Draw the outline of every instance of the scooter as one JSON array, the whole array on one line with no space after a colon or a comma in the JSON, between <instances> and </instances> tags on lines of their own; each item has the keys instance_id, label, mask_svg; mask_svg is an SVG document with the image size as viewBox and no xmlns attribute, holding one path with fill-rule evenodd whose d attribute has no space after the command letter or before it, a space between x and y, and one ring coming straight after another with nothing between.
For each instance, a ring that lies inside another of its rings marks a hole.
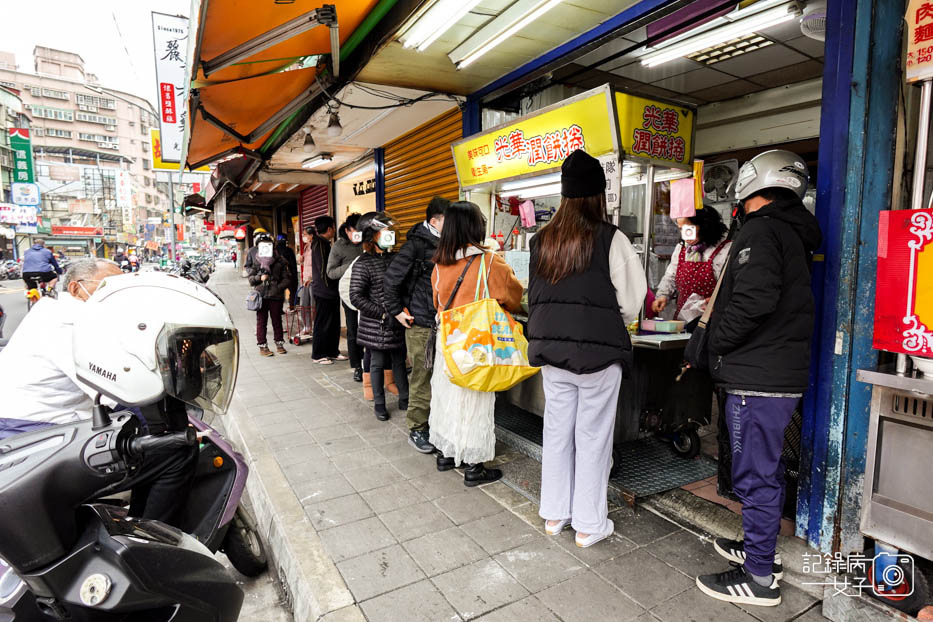
<instances>
[{"instance_id":1,"label":"scooter","mask_svg":"<svg viewBox=\"0 0 933 622\"><path fill-rule=\"evenodd\" d=\"M195 427L156 436L143 432L138 418L126 410L110 416L105 407L96 406L92 420L59 425L8 438L0 447L0 555L8 568L0 568L0 619L18 622L80 621L199 622L232 622L237 620L244 596L240 588L207 547L194 537L160 522L128 517L125 509L101 503L86 503L122 480L150 451L192 445L197 442Z\"/></svg>"}]
</instances>

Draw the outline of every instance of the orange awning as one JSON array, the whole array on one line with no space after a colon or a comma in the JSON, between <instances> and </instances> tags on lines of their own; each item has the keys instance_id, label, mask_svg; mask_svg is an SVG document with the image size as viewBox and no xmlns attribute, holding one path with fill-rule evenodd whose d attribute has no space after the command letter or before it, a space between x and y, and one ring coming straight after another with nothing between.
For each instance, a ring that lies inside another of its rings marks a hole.
<instances>
[{"instance_id":1,"label":"orange awning","mask_svg":"<svg viewBox=\"0 0 933 622\"><path fill-rule=\"evenodd\" d=\"M197 73L193 76L188 118L192 120L186 160L189 165L210 161L239 146L255 150L263 145L279 123L273 124L260 135L249 136L283 109L290 110L298 98L311 94L318 68L309 65L316 55L329 54L331 50L330 27L318 25L251 55L240 58L233 64L205 75L204 66L225 53L321 6L305 2L290 4L263 3L260 7L253 0L201 0L201 13L204 17L197 33L200 43L196 51ZM335 4L341 44L348 38L377 4L378 0L328 0ZM217 126L221 124L241 136L237 137ZM204 112L214 119L213 123L203 117Z\"/></svg>"}]
</instances>

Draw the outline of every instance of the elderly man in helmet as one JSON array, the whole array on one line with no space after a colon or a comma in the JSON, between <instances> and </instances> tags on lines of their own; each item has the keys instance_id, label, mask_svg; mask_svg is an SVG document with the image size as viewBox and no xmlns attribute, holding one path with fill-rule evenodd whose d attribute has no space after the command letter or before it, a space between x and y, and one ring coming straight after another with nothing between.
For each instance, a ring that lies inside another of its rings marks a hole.
<instances>
[{"instance_id":1,"label":"elderly man in helmet","mask_svg":"<svg viewBox=\"0 0 933 622\"><path fill-rule=\"evenodd\" d=\"M783 566L775 551L785 494L784 467L781 460L784 432L808 384L810 343L814 320L814 304L810 286L811 256L822 240L817 220L801 203L809 182L807 165L797 154L775 149L758 155L741 168L736 188L742 226L735 237L709 324L710 369L715 382L726 390L725 413L733 453L732 468L734 491L743 503L744 541L717 538L714 545L718 553L738 566L728 572L697 577L698 588L714 598L740 604L775 606L781 603L779 580L783 575Z\"/></svg>"},{"instance_id":2,"label":"elderly man in helmet","mask_svg":"<svg viewBox=\"0 0 933 622\"><path fill-rule=\"evenodd\" d=\"M76 319L87 301L105 278L123 274L116 262L105 259L82 259L72 263L65 275L63 287L67 294L57 299L43 298L23 320L6 346L0 353L0 376L3 380L3 415L0 419L0 440L16 434L29 432L51 425L66 423L90 418L98 391L79 379L75 363L73 345ZM132 515L172 523L177 511L184 502L184 495L194 474L198 453L188 447L148 458L138 476L127 481L124 489L135 489L130 509ZM114 400L103 400L111 406L118 405Z\"/></svg>"}]
</instances>

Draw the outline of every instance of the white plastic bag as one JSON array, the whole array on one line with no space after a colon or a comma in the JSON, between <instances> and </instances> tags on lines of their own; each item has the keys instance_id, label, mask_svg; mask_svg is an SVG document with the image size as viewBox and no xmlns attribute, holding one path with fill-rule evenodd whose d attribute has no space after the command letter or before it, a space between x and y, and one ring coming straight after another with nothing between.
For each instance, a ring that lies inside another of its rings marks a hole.
<instances>
[{"instance_id":1,"label":"white plastic bag","mask_svg":"<svg viewBox=\"0 0 933 622\"><path fill-rule=\"evenodd\" d=\"M688 322L688 323L701 316L705 310L707 303L706 298L696 293L692 293L687 299L680 311L678 318Z\"/></svg>"}]
</instances>

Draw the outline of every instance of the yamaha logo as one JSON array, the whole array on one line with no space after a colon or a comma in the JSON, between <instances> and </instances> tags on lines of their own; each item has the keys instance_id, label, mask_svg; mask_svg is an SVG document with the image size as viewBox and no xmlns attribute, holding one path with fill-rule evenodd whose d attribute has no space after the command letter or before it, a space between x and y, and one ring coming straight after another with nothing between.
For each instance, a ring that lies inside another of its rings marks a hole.
<instances>
[{"instance_id":1,"label":"yamaha logo","mask_svg":"<svg viewBox=\"0 0 933 622\"><path fill-rule=\"evenodd\" d=\"M101 376L112 382L117 382L116 374L110 371L104 369L99 366L89 362L89 368L91 372Z\"/></svg>"}]
</instances>

